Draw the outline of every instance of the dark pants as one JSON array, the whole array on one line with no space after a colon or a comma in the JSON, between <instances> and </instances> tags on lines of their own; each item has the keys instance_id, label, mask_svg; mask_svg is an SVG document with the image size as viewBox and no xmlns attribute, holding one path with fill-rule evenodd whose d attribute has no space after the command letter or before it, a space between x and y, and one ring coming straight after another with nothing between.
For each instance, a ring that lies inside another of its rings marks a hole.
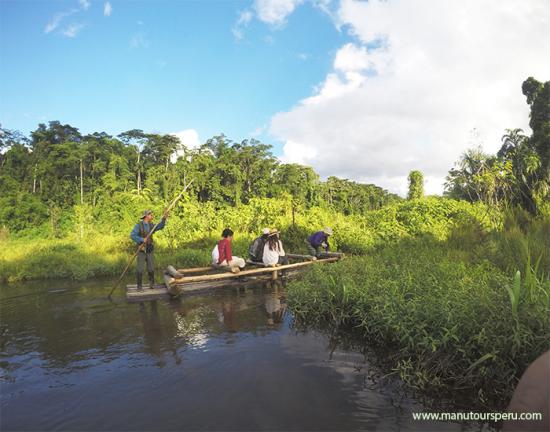
<instances>
[{"instance_id":1,"label":"dark pants","mask_svg":"<svg viewBox=\"0 0 550 432\"><path fill-rule=\"evenodd\" d=\"M149 279L149 284L151 288L154 286L154 260L152 252L147 253L140 250L137 257L137 283L139 290L142 286L143 272L146 265L147 269Z\"/></svg>"},{"instance_id":2,"label":"dark pants","mask_svg":"<svg viewBox=\"0 0 550 432\"><path fill-rule=\"evenodd\" d=\"M154 272L154 262L153 253L148 253L140 251L138 254L137 259L137 271L138 275L143 273L144 268L146 263L147 267L147 270L150 274L150 272Z\"/></svg>"},{"instance_id":3,"label":"dark pants","mask_svg":"<svg viewBox=\"0 0 550 432\"><path fill-rule=\"evenodd\" d=\"M305 243L306 243L309 255L317 257L319 257L323 251L323 250L322 246L314 247L306 238Z\"/></svg>"},{"instance_id":4,"label":"dark pants","mask_svg":"<svg viewBox=\"0 0 550 432\"><path fill-rule=\"evenodd\" d=\"M284 256L279 256L278 264L285 265L289 264L289 260L287 256L286 255Z\"/></svg>"}]
</instances>

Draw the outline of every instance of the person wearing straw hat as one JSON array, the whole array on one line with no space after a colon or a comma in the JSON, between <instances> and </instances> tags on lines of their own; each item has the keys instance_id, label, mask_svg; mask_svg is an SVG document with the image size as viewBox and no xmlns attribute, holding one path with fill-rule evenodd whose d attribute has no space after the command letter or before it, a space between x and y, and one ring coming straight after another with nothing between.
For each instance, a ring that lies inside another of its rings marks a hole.
<instances>
[{"instance_id":1,"label":"person wearing straw hat","mask_svg":"<svg viewBox=\"0 0 550 432\"><path fill-rule=\"evenodd\" d=\"M279 237L279 231L275 229L270 231L266 244L264 245L262 261L265 265L269 265L271 266L279 264L288 264L288 258L283 248L282 242Z\"/></svg>"},{"instance_id":2,"label":"person wearing straw hat","mask_svg":"<svg viewBox=\"0 0 550 432\"><path fill-rule=\"evenodd\" d=\"M150 210L145 210L142 214L140 222L135 225L130 235L131 239L138 245L143 245L137 255L137 287L138 291L143 291L142 285L143 273L144 268L146 264L149 280L149 286L152 290L155 284L154 277L154 262L153 253L154 249L153 242L153 233L163 229L165 226L166 220L166 216L163 217L160 222L156 225L152 222L153 218L153 212ZM154 232L149 235L154 227ZM147 240L146 244L143 243Z\"/></svg>"},{"instance_id":3,"label":"person wearing straw hat","mask_svg":"<svg viewBox=\"0 0 550 432\"><path fill-rule=\"evenodd\" d=\"M249 258L253 261L258 262L262 262L262 259L264 247L268 239L270 232L270 228L264 228L262 231L262 235L258 237L250 244L249 249Z\"/></svg>"},{"instance_id":4,"label":"person wearing straw hat","mask_svg":"<svg viewBox=\"0 0 550 432\"><path fill-rule=\"evenodd\" d=\"M320 231L316 232L310 236L305 240L308 250L309 254L312 256L318 257L322 254L321 249L324 249L324 253L328 253L329 249L329 244L328 239L333 233L332 228L327 227Z\"/></svg>"}]
</instances>

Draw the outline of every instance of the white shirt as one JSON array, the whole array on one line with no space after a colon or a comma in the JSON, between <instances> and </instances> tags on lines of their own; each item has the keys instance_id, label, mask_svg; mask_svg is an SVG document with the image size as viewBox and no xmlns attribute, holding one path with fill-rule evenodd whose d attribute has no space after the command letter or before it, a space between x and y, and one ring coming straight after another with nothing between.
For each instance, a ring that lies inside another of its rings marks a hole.
<instances>
[{"instance_id":1,"label":"white shirt","mask_svg":"<svg viewBox=\"0 0 550 432\"><path fill-rule=\"evenodd\" d=\"M219 255L218 245L216 243L216 245L212 251L211 255L212 259L212 264L214 265L218 265Z\"/></svg>"},{"instance_id":2,"label":"white shirt","mask_svg":"<svg viewBox=\"0 0 550 432\"><path fill-rule=\"evenodd\" d=\"M269 245L268 243L265 244L263 252L263 257L262 259L264 264L269 265L273 265L278 263L279 257L280 256L285 256L285 253L281 242L279 239L278 243L279 247L279 250L270 250Z\"/></svg>"}]
</instances>

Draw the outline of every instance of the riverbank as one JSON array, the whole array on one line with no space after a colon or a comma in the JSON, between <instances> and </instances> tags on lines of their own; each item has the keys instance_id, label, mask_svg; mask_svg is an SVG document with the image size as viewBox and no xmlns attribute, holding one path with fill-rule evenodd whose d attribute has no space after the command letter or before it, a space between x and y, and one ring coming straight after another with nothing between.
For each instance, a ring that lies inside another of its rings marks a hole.
<instances>
[{"instance_id":1,"label":"riverbank","mask_svg":"<svg viewBox=\"0 0 550 432\"><path fill-rule=\"evenodd\" d=\"M115 276L120 274L135 251L130 242L123 236L98 235L93 239L81 240L68 238L64 239L12 240L5 247L9 250L0 254L0 281L11 283L26 280L40 279L65 278L77 280L84 280L96 277ZM158 271L165 268L168 264L186 266L197 266L208 265L210 258L210 252L206 247L200 248L198 244L191 247L185 247L175 250L164 247L157 247L155 254L155 265Z\"/></svg>"},{"instance_id":2,"label":"riverbank","mask_svg":"<svg viewBox=\"0 0 550 432\"><path fill-rule=\"evenodd\" d=\"M335 231L330 241L332 249L356 255L368 254L374 249L386 244L422 235L429 235L439 239L446 239L456 227L464 223L475 224L482 233L499 224L502 216L483 205L433 197L403 202L359 215L345 215L326 208L316 207L296 213L293 225L292 212L286 201L267 199L220 212L220 217L209 207L203 209L208 215L201 214L199 207L187 204L183 211L170 216L167 227L155 236L156 251L155 256L157 268L162 269L171 264L179 267L209 265L210 253L224 227L229 226L235 231L234 255L246 257L249 244L265 226L278 228L282 233L283 244L287 252L305 253L304 238L327 225ZM79 226L71 225L60 238L53 236L41 238L36 235L47 233L47 229L23 232L15 236L0 233L0 281L11 282L34 279L65 278L80 280L101 276L115 276L121 273L136 248L128 237L133 225L131 219L110 218L121 222L116 226L101 222L97 224L97 230L87 224L82 231Z\"/></svg>"},{"instance_id":3,"label":"riverbank","mask_svg":"<svg viewBox=\"0 0 550 432\"><path fill-rule=\"evenodd\" d=\"M454 392L471 400L472 406L504 409L521 374L530 362L550 348L550 256L550 221L547 217L523 227L511 218L502 230L484 233L473 227L464 227L451 234L447 240L439 240L431 236L407 239L374 250L366 256L351 258L323 269L315 268L288 286L289 303L297 318L310 324L331 325L342 332L352 328L360 333L370 345L381 348L388 353L387 362L401 378L414 388L432 392L443 390Z\"/></svg>"}]
</instances>

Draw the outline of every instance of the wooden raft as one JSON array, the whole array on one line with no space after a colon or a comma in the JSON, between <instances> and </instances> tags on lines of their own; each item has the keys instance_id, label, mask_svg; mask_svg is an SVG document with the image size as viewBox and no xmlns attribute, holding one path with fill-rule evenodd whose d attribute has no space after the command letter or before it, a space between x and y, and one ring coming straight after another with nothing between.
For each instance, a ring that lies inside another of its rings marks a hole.
<instances>
[{"instance_id":1,"label":"wooden raft","mask_svg":"<svg viewBox=\"0 0 550 432\"><path fill-rule=\"evenodd\" d=\"M262 281L275 280L281 277L292 277L305 267L318 263L331 263L339 260L345 255L340 253L329 253L318 259L308 255L286 254L290 260L308 260L285 265L267 266L262 263L246 262L255 268L233 272L230 267L222 266L215 266L184 269L176 269L169 265L164 275L164 285L155 285L155 289L150 289L147 284L143 286L143 291L137 291L137 285L127 285L127 301L146 301L177 296L187 292L194 292L201 289L233 286Z\"/></svg>"}]
</instances>

